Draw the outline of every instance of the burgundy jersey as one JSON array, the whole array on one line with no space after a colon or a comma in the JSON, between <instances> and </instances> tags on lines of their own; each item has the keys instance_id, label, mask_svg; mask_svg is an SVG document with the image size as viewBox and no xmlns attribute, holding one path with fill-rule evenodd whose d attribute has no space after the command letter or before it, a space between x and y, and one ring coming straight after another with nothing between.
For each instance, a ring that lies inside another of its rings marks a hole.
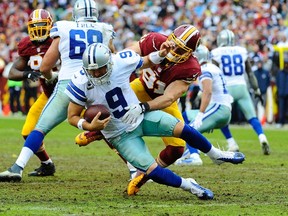
<instances>
[{"instance_id":1,"label":"burgundy jersey","mask_svg":"<svg viewBox=\"0 0 288 216\"><path fill-rule=\"evenodd\" d=\"M26 66L32 69L32 70L37 71L40 73L39 69L44 55L48 49L51 44L53 39L49 38L44 42L42 43L32 43L30 40L29 36L27 36L20 41L18 45L18 54L23 58L27 59L28 65ZM55 86L56 85L47 85L44 78L40 78L40 82L43 90L46 96L49 97L52 93Z\"/></svg>"},{"instance_id":2,"label":"burgundy jersey","mask_svg":"<svg viewBox=\"0 0 288 216\"><path fill-rule=\"evenodd\" d=\"M198 61L196 57L192 55L188 60L182 63L169 65L169 64L165 58L162 63L153 67L149 68L143 69L140 79L145 88L146 91L152 99L153 99L163 94L166 87L171 83L177 80L181 80L185 81L189 83L196 80L199 75L201 75L201 69ZM155 51L160 50L161 43L166 42L167 36L157 33L150 33L145 35L140 39L139 44L141 51L141 55L145 56Z\"/></svg>"}]
</instances>

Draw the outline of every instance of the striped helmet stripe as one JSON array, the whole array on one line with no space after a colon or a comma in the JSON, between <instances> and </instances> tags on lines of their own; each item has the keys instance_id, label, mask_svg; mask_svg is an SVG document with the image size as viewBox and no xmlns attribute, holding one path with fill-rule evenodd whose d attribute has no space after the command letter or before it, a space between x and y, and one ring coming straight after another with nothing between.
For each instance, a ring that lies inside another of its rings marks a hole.
<instances>
[{"instance_id":1,"label":"striped helmet stripe","mask_svg":"<svg viewBox=\"0 0 288 216\"><path fill-rule=\"evenodd\" d=\"M232 41L231 32L230 31L226 31L227 35L227 43L229 46L232 42L231 39Z\"/></svg>"},{"instance_id":2,"label":"striped helmet stripe","mask_svg":"<svg viewBox=\"0 0 288 216\"><path fill-rule=\"evenodd\" d=\"M92 8L90 0L86 0L84 1L85 5L85 16L87 17L91 17L92 15Z\"/></svg>"},{"instance_id":3,"label":"striped helmet stripe","mask_svg":"<svg viewBox=\"0 0 288 216\"><path fill-rule=\"evenodd\" d=\"M95 58L96 54L95 52L96 50L96 46L90 46L88 49L88 65L93 64L96 62L96 56Z\"/></svg>"},{"instance_id":4,"label":"striped helmet stripe","mask_svg":"<svg viewBox=\"0 0 288 216\"><path fill-rule=\"evenodd\" d=\"M32 18L34 19L34 18L38 19L41 13L41 9L39 10L35 10L35 14L32 14L36 16Z\"/></svg>"},{"instance_id":5,"label":"striped helmet stripe","mask_svg":"<svg viewBox=\"0 0 288 216\"><path fill-rule=\"evenodd\" d=\"M187 43L190 39L190 38L194 36L194 34L195 34L199 31L193 26L192 26L188 28L180 35L179 39L183 40L186 45Z\"/></svg>"}]
</instances>

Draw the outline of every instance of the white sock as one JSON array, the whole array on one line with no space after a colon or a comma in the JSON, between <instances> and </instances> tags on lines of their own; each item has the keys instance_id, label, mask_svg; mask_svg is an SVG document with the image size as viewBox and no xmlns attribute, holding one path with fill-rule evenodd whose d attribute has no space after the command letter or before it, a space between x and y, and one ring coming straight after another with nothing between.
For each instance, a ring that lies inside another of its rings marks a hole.
<instances>
[{"instance_id":1,"label":"white sock","mask_svg":"<svg viewBox=\"0 0 288 216\"><path fill-rule=\"evenodd\" d=\"M206 153L210 158L215 159L219 157L220 157L222 151L217 148L215 148L212 144L212 147L209 152Z\"/></svg>"},{"instance_id":2,"label":"white sock","mask_svg":"<svg viewBox=\"0 0 288 216\"><path fill-rule=\"evenodd\" d=\"M41 161L41 163L43 163L47 165L47 164L52 163L52 161L49 157L49 159L45 161Z\"/></svg>"},{"instance_id":3,"label":"white sock","mask_svg":"<svg viewBox=\"0 0 288 216\"><path fill-rule=\"evenodd\" d=\"M21 151L19 156L18 157L16 161L16 164L24 169L24 168L29 160L34 154L34 152L30 149L27 147L23 147Z\"/></svg>"},{"instance_id":4,"label":"white sock","mask_svg":"<svg viewBox=\"0 0 288 216\"><path fill-rule=\"evenodd\" d=\"M266 141L267 139L265 135L266 134L260 134L258 137L260 142Z\"/></svg>"},{"instance_id":5,"label":"white sock","mask_svg":"<svg viewBox=\"0 0 288 216\"><path fill-rule=\"evenodd\" d=\"M228 145L235 145L236 143L236 142L233 137L229 138L227 140Z\"/></svg>"},{"instance_id":6,"label":"white sock","mask_svg":"<svg viewBox=\"0 0 288 216\"><path fill-rule=\"evenodd\" d=\"M180 187L181 188L184 190L190 190L191 186L191 185L190 181L187 180L181 177L182 181Z\"/></svg>"}]
</instances>

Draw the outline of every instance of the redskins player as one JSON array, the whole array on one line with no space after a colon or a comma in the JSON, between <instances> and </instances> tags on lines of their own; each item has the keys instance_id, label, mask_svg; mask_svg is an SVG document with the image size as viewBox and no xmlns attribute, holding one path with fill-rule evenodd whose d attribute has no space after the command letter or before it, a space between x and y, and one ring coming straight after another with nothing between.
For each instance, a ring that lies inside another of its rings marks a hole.
<instances>
[{"instance_id":1,"label":"redskins player","mask_svg":"<svg viewBox=\"0 0 288 216\"><path fill-rule=\"evenodd\" d=\"M195 27L188 24L177 27L168 37L158 33L150 33L142 37L137 45L132 48L142 56L148 55L150 53L159 50L160 46L164 41L169 40L174 42L175 47L160 64L148 69L144 69L140 77L131 82L131 86L138 98L142 102L147 102L150 110L162 110L174 116L184 122L181 112L178 107L177 100L185 93L186 93L191 83L196 80L199 75L201 75L201 69L196 57L192 55L200 43L201 38L199 30ZM156 159L157 163L162 167L166 167L174 163L177 159L181 157L185 148L185 143L182 139L171 137L161 137L165 144L165 148L161 151ZM138 192L139 188L148 180L142 173L141 175L133 179L128 186L128 195L132 195ZM132 111L131 116L132 118L134 114Z\"/></svg>"},{"instance_id":2,"label":"redskins player","mask_svg":"<svg viewBox=\"0 0 288 216\"><path fill-rule=\"evenodd\" d=\"M26 139L27 137L34 128L43 109L54 89L55 83L48 83L45 79L40 77L41 76L39 69L44 55L52 42L52 38L48 37L53 23L52 17L48 11L43 9L36 9L30 14L28 24L28 33L29 35L21 40L18 45L18 51L19 57L14 62L10 70L8 78L12 80L21 80L28 79L32 82L39 79L42 87L43 91L35 102L31 107L27 115L26 120L22 129L22 136ZM43 142L42 145L36 154L41 162L41 166L28 174L30 176L47 176L54 175L55 171L55 167L52 161L46 151Z\"/></svg>"}]
</instances>

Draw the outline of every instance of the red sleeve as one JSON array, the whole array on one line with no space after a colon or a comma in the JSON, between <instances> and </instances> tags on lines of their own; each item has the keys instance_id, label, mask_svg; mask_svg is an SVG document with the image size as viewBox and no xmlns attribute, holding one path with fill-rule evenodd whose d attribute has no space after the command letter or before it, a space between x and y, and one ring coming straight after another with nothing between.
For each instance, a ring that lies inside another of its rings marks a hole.
<instances>
[{"instance_id":1,"label":"red sleeve","mask_svg":"<svg viewBox=\"0 0 288 216\"><path fill-rule=\"evenodd\" d=\"M168 37L159 33L151 32L153 33L149 33L141 37L139 44L141 51L142 56L145 56L151 53L152 52L159 50L162 43L166 41L167 38Z\"/></svg>"}]
</instances>

